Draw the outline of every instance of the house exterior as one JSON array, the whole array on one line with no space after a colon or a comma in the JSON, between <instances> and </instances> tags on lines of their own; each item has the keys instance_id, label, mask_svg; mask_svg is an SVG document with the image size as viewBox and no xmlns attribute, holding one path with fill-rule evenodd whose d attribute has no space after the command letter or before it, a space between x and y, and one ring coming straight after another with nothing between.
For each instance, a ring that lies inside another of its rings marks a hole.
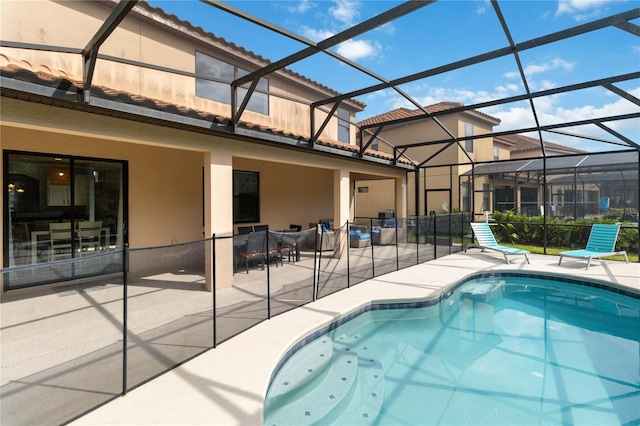
<instances>
[{"instance_id":1,"label":"house exterior","mask_svg":"<svg viewBox=\"0 0 640 426\"><path fill-rule=\"evenodd\" d=\"M286 229L291 224L309 224L328 217L341 224L353 217L355 180L384 179L392 184L389 207L403 214L407 211L407 161L394 161L387 153L370 149L362 154L356 145L355 114L366 106L354 99L342 102L334 115L309 107L312 102L338 94L333 90L284 68L262 76L238 120L233 119L248 89L239 87L236 102L231 102L230 81L267 65L270 61L140 1L136 4L97 49L95 68L87 67L91 42L118 11L118 2L44 2L1 2L0 65L2 87L0 128L4 192L2 240L3 266L34 265L77 257L83 247L81 241L54 241L52 224L91 222L99 229L99 246L107 251L177 244L215 236L233 235L239 225L268 224L271 229ZM231 285L233 274L231 240L217 242L216 275L218 289ZM29 286L75 278L72 273L39 282L36 278ZM212 265L208 265L207 288L212 289ZM326 123L320 133L311 123Z\"/></svg>"},{"instance_id":2,"label":"house exterior","mask_svg":"<svg viewBox=\"0 0 640 426\"><path fill-rule=\"evenodd\" d=\"M400 108L359 122L357 126L374 131L379 124L385 125L377 135L376 147L383 152L393 152L389 144L399 147L430 142L434 143L409 148L406 152L407 156L418 160L429 159L418 173L412 173L408 181L409 194L413 194L418 187L417 197L411 197L407 206L409 215L424 215L432 212L439 213L457 210L470 211L470 193L464 182L459 182L459 176L471 169L473 162L490 161L494 158L494 142L492 137L481 137L493 132L493 127L500 123L499 119L475 110L455 112L464 105L454 102L442 102L424 108L431 117L419 109ZM376 210L389 208L386 204L376 205L374 198L379 191L389 191L391 183L371 182L368 194L373 194L368 198L357 193L357 216L375 215ZM453 136L460 144L445 145L441 140L449 140ZM505 155L509 152L505 146L499 145L501 154ZM482 188L484 183L477 181L476 188ZM415 199L419 199L419 205L415 206ZM464 139L473 135L474 139ZM366 132L362 139L367 140ZM476 195L480 202L482 196Z\"/></svg>"},{"instance_id":3,"label":"house exterior","mask_svg":"<svg viewBox=\"0 0 640 426\"><path fill-rule=\"evenodd\" d=\"M486 212L501 211L515 211L532 216L539 215L544 195L541 170L517 173L518 164L512 171L508 166L490 166L493 161L522 160L523 164L534 158L544 157L539 140L524 135L516 134L482 138L481 135L493 132L493 127L500 123L500 119L475 111L456 111L464 105L453 102L442 102L423 108L436 118L427 117L420 109L400 108L358 123L358 126L375 130L377 125L384 124L383 128L378 134L375 146L382 151L393 152L382 140L397 146L409 145L446 139L445 129L459 141L459 145L453 144L443 149L443 143L413 147L407 151L409 156L430 159L419 172L418 182L419 192L416 198L423 201L416 210L415 204L408 203L408 214L446 213L452 211L472 212L476 219L483 218ZM377 217L380 211L387 210L393 195L391 183L381 180L357 182L356 205L356 217ZM547 157L586 154L581 150L544 140L544 151ZM573 198L563 195L567 188L551 196L552 215L557 215L569 208L573 213ZM587 188L581 193L585 198L584 202L596 205L600 193L593 188ZM408 182L409 194L416 189L415 172ZM499 171L483 172L489 167ZM475 136L471 141L464 137ZM588 212L598 213L597 208Z\"/></svg>"}]
</instances>

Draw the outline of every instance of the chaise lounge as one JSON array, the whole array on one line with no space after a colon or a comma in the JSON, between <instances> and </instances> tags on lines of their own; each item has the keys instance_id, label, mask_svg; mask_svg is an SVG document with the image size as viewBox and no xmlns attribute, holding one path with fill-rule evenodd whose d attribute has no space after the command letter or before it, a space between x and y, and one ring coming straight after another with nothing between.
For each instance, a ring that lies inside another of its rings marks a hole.
<instances>
[{"instance_id":1,"label":"chaise lounge","mask_svg":"<svg viewBox=\"0 0 640 426\"><path fill-rule=\"evenodd\" d=\"M483 250L487 249L500 252L504 255L506 263L509 264L508 255L523 255L525 258L528 264L530 263L527 255L529 252L525 250L505 246L498 244L488 224L483 222L472 222L471 224L475 237L479 244L469 244L465 250L465 251L470 248L479 248Z\"/></svg>"},{"instance_id":2,"label":"chaise lounge","mask_svg":"<svg viewBox=\"0 0 640 426\"><path fill-rule=\"evenodd\" d=\"M605 256L620 255L624 255L626 263L629 263L626 251L615 251L615 246L619 231L620 225L610 224L593 224L591 230L589 238L585 249L576 250L561 252L558 265L560 265L564 257L570 257L580 259L587 260L586 270L588 269L593 258L600 258Z\"/></svg>"}]
</instances>

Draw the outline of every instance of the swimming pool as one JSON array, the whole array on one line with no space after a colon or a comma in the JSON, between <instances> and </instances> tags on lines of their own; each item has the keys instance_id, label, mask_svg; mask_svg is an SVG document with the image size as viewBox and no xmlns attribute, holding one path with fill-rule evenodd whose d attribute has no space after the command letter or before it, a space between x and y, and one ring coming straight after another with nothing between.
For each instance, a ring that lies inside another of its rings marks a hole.
<instances>
[{"instance_id":1,"label":"swimming pool","mask_svg":"<svg viewBox=\"0 0 640 426\"><path fill-rule=\"evenodd\" d=\"M640 424L640 295L629 291L563 277L546 277L515 273L476 275L458 284L435 300L399 303L371 304L313 333L290 350L274 374L265 401L264 421L266 425L343 424L394 424Z\"/></svg>"}]
</instances>

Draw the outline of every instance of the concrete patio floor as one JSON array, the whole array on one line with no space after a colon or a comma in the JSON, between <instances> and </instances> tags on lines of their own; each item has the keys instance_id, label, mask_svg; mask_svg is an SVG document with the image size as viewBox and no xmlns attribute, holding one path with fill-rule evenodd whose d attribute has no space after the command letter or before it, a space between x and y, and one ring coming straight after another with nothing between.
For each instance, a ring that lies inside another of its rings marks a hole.
<instances>
[{"instance_id":1,"label":"concrete patio floor","mask_svg":"<svg viewBox=\"0 0 640 426\"><path fill-rule=\"evenodd\" d=\"M565 261L562 266L557 266L558 258L554 256L531 255L531 265L526 264L523 259L516 259L506 266L500 254L472 250L466 253L458 253L369 280L263 322L186 363L81 417L72 423L78 425L255 425L262 424L264 399L272 372L285 352L300 339L319 327L329 323L338 317L373 301L426 298L472 273L480 271L526 271L567 275L572 277L602 280L640 292L640 264L615 261L595 261L587 271L584 262Z\"/></svg>"}]
</instances>

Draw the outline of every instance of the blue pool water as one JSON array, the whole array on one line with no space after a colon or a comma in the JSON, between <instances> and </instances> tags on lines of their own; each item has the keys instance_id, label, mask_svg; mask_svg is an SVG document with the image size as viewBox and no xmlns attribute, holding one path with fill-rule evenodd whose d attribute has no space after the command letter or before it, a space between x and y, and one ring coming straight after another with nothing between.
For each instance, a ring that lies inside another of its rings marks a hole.
<instances>
[{"instance_id":1,"label":"blue pool water","mask_svg":"<svg viewBox=\"0 0 640 426\"><path fill-rule=\"evenodd\" d=\"M338 424L343 425L388 425L411 424L487 425L578 424L593 425L640 424L640 295L625 291L607 291L602 285L552 278L547 279L505 274L474 278L451 289L436 302L373 305L314 334L291 350L273 378L265 402L264 423L268 425Z\"/></svg>"}]
</instances>

